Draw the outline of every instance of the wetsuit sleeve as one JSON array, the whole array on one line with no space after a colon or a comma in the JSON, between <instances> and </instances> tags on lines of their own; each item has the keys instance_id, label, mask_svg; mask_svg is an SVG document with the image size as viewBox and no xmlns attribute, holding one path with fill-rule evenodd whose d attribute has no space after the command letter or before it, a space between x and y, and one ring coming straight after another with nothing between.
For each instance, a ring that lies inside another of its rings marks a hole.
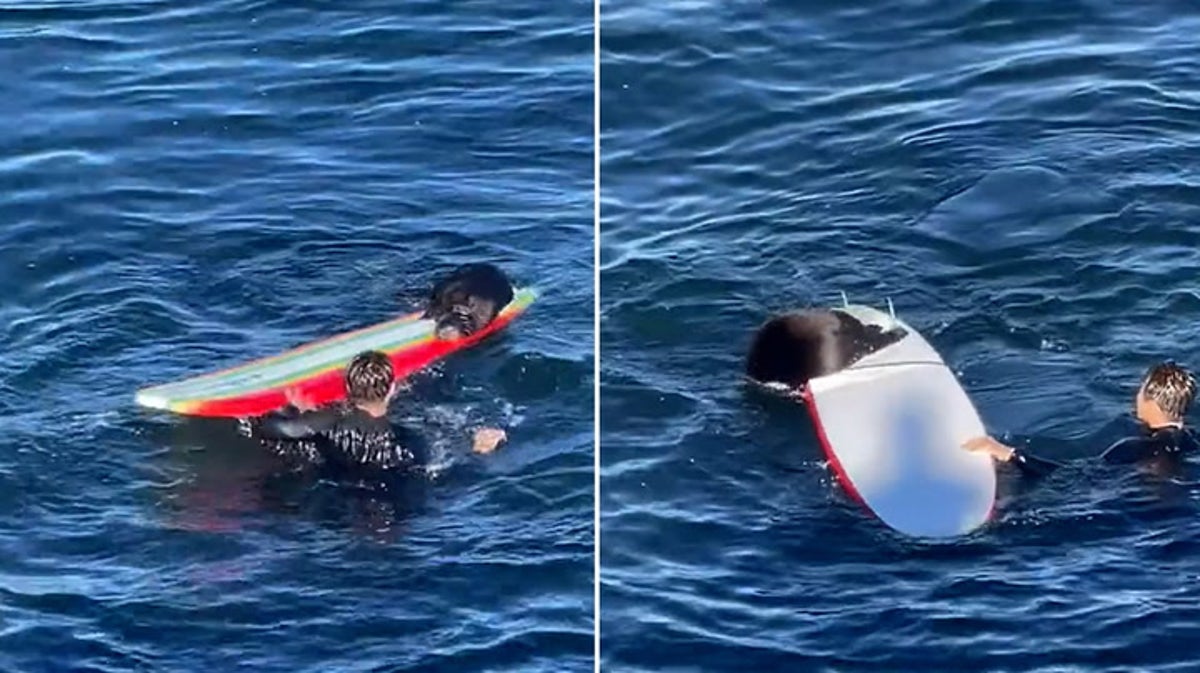
<instances>
[{"instance_id":1,"label":"wetsuit sleeve","mask_svg":"<svg viewBox=\"0 0 1200 673\"><path fill-rule=\"evenodd\" d=\"M1022 450L1015 449L1009 464L1014 465L1023 475L1033 477L1041 477L1047 475L1062 466L1062 464L1048 459L1042 458L1026 452Z\"/></svg>"},{"instance_id":2,"label":"wetsuit sleeve","mask_svg":"<svg viewBox=\"0 0 1200 673\"><path fill-rule=\"evenodd\" d=\"M430 447L424 436L408 427L400 425L392 425L392 430L403 451L408 452L410 460L419 465L424 465L428 463L430 454Z\"/></svg>"},{"instance_id":3,"label":"wetsuit sleeve","mask_svg":"<svg viewBox=\"0 0 1200 673\"><path fill-rule=\"evenodd\" d=\"M1101 457L1104 462L1112 464L1125 464L1134 463L1146 458L1151 457L1154 453L1154 445L1145 438L1138 437L1136 438L1128 438L1118 441L1105 450Z\"/></svg>"},{"instance_id":4,"label":"wetsuit sleeve","mask_svg":"<svg viewBox=\"0 0 1200 673\"><path fill-rule=\"evenodd\" d=\"M285 440L295 440L312 438L330 429L335 423L338 417L337 413L329 408L304 412L277 412L264 416L258 424L256 429L258 436L266 439Z\"/></svg>"}]
</instances>

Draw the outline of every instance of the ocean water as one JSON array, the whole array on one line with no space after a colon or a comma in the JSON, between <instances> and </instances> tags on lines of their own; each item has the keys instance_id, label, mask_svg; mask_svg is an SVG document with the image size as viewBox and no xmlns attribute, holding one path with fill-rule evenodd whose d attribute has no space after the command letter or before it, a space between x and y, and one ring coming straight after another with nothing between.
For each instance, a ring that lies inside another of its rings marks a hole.
<instances>
[{"instance_id":1,"label":"ocean water","mask_svg":"<svg viewBox=\"0 0 1200 673\"><path fill-rule=\"evenodd\" d=\"M593 426L592 8L590 3L468 2L76 1L7 3L0 16L0 231L0 671L371 671L590 671L592 662ZM282 475L224 421L188 421L134 407L134 390L261 356L414 309L438 274L467 261L495 261L521 284L541 287L542 299L505 333L414 378L394 414L433 444L435 459L430 474L395 492L368 491ZM480 424L507 427L510 442L490 457L471 455L467 437Z\"/></svg>"},{"instance_id":2,"label":"ocean water","mask_svg":"<svg viewBox=\"0 0 1200 673\"><path fill-rule=\"evenodd\" d=\"M610 0L602 4L601 57L601 609L602 667L614 671L1190 671L1200 669L1191 641L1200 634L1200 477L1192 465L1164 475L1100 466L1093 458L1128 429L1133 393L1146 366L1169 357L1200 369L1200 169L1200 74L1194 49L1200 7L1180 2L969 0L962 2L650 3ZM751 332L773 311L839 303L842 290L854 301L895 309L931 341L961 378L991 432L1070 464L1045 482L1027 485L1004 474L995 520L971 536L941 544L918 543L893 534L851 502L830 475L803 409L747 390L740 377Z\"/></svg>"}]
</instances>

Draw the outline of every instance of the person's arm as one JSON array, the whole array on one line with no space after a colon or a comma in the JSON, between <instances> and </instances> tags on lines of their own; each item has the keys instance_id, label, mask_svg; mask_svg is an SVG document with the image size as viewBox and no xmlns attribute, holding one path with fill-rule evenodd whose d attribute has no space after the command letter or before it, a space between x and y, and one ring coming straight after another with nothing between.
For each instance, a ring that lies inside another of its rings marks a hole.
<instances>
[{"instance_id":1,"label":"person's arm","mask_svg":"<svg viewBox=\"0 0 1200 673\"><path fill-rule=\"evenodd\" d=\"M1192 452L1196 446L1195 437L1187 430L1172 431L1164 429L1146 434L1145 428L1140 428L1141 435L1119 440L1107 448L1101 456L1102 461L1111 464L1129 464L1141 462L1162 455L1178 455Z\"/></svg>"},{"instance_id":2,"label":"person's arm","mask_svg":"<svg viewBox=\"0 0 1200 673\"><path fill-rule=\"evenodd\" d=\"M415 465L428 465L431 454L431 447L425 435L414 430L407 425L390 424L394 438L406 460L411 462Z\"/></svg>"},{"instance_id":3,"label":"person's arm","mask_svg":"<svg viewBox=\"0 0 1200 673\"><path fill-rule=\"evenodd\" d=\"M329 429L339 417L334 409L325 409L300 412L291 407L282 411L271 413L261 418L256 428L256 433L260 438L279 440L298 440L311 438Z\"/></svg>"},{"instance_id":4,"label":"person's arm","mask_svg":"<svg viewBox=\"0 0 1200 673\"><path fill-rule=\"evenodd\" d=\"M1032 477L1039 477L1047 475L1063 465L1060 463L1025 452L1006 445L990 437L984 436L967 441L963 446L968 450L985 452L1001 463L1011 464L1018 468L1022 474Z\"/></svg>"},{"instance_id":5,"label":"person's arm","mask_svg":"<svg viewBox=\"0 0 1200 673\"><path fill-rule=\"evenodd\" d=\"M1013 449L1012 457L1009 462L1015 465L1024 475L1032 477L1040 477L1045 476L1063 466L1061 463L1019 450Z\"/></svg>"},{"instance_id":6,"label":"person's arm","mask_svg":"<svg viewBox=\"0 0 1200 673\"><path fill-rule=\"evenodd\" d=\"M1141 438L1126 438L1116 442L1106 449L1101 455L1101 461L1112 464L1125 464L1134 463L1148 457L1153 453L1147 441Z\"/></svg>"}]
</instances>

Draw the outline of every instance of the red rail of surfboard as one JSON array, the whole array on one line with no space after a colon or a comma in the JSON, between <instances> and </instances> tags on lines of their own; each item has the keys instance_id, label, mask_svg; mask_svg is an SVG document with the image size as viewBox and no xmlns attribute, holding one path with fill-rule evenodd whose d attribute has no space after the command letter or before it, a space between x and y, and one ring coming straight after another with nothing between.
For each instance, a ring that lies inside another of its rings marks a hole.
<instances>
[{"instance_id":1,"label":"red rail of surfboard","mask_svg":"<svg viewBox=\"0 0 1200 673\"><path fill-rule=\"evenodd\" d=\"M465 339L451 340L432 339L412 347L389 355L398 381L452 353L471 346L509 325L522 311L512 311L500 315L482 330ZM282 387L249 394L226 398L194 401L179 405L173 411L191 416L241 418L256 416L274 411L288 404L286 391ZM292 384L288 388L295 390L303 399L315 405L324 405L342 400L345 396L343 376L344 368L336 368Z\"/></svg>"}]
</instances>

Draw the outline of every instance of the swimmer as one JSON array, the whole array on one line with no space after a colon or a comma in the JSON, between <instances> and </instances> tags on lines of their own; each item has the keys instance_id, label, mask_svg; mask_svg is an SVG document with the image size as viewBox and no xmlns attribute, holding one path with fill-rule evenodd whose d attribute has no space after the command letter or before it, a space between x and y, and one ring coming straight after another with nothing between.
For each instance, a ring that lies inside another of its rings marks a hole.
<instances>
[{"instance_id":1,"label":"swimmer","mask_svg":"<svg viewBox=\"0 0 1200 673\"><path fill-rule=\"evenodd\" d=\"M1141 463L1155 458L1176 457L1197 451L1200 445L1191 431L1184 427L1184 417L1196 394L1196 380L1188 370L1172 362L1164 362L1149 369L1137 391L1134 402L1134 414L1145 430L1140 436L1122 439L1109 447L1101 456L1102 461L1112 464ZM1031 476L1044 476L1063 465L1006 445L990 437L984 436L969 440L963 445L966 450L985 452L1001 463L1017 465L1021 473Z\"/></svg>"},{"instance_id":2,"label":"swimmer","mask_svg":"<svg viewBox=\"0 0 1200 673\"><path fill-rule=\"evenodd\" d=\"M439 339L452 340L471 336L488 325L513 298L513 289L508 277L494 265L484 263L464 265L456 269L434 286L424 317L437 321L436 335Z\"/></svg>"},{"instance_id":3,"label":"swimmer","mask_svg":"<svg viewBox=\"0 0 1200 673\"><path fill-rule=\"evenodd\" d=\"M398 390L392 365L385 353L368 350L355 356L345 370L346 401L322 408L314 409L292 391L288 394L290 405L280 410L249 422L249 434L279 455L309 464L324 464L351 470L365 468L388 471L406 470L424 462L411 445L399 441L403 433L392 426L387 417L389 407ZM478 453L490 453L507 438L503 430L487 428L475 432L473 449Z\"/></svg>"}]
</instances>

